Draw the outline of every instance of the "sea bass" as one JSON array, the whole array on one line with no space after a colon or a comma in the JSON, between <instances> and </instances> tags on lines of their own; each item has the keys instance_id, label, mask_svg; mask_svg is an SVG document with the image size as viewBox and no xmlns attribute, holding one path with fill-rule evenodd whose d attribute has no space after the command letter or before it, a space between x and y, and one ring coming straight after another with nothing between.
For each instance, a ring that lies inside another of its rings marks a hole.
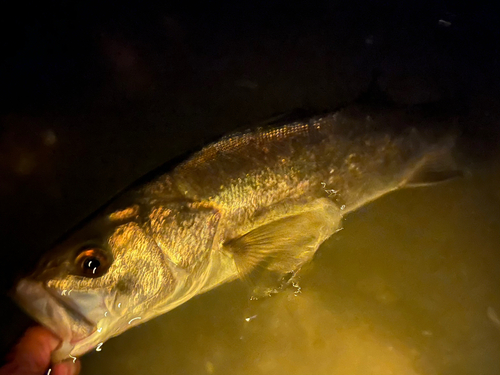
<instances>
[{"instance_id":1,"label":"sea bass","mask_svg":"<svg viewBox=\"0 0 500 375\"><path fill-rule=\"evenodd\" d=\"M273 128L234 134L206 147L167 173L125 192L78 228L42 259L34 273L16 284L15 299L32 317L62 338L62 345L53 355L54 362L81 355L128 329L166 312L196 296L226 282L247 277L257 268L282 276L294 274L313 257L320 244L341 228L342 218L359 207L398 188L423 185L446 180L459 174L451 154L453 143L452 137L441 138L415 129L414 124L400 126L400 118L382 115L370 117L355 111L342 111L335 114Z\"/></svg>"}]
</instances>

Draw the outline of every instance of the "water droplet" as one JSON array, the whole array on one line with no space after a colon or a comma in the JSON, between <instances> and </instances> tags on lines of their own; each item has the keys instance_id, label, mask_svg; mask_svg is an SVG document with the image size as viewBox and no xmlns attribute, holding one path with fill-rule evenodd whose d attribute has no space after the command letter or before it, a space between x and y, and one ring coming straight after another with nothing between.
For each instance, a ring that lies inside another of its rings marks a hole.
<instances>
[{"instance_id":1,"label":"water droplet","mask_svg":"<svg viewBox=\"0 0 500 375\"><path fill-rule=\"evenodd\" d=\"M490 306L487 309L487 313L486 311L487 316L490 320L496 327L500 329L500 320L494 308Z\"/></svg>"},{"instance_id":2,"label":"water droplet","mask_svg":"<svg viewBox=\"0 0 500 375\"><path fill-rule=\"evenodd\" d=\"M246 318L245 319L246 322L250 322L249 321L254 319L258 316L257 315L253 315L253 316Z\"/></svg>"},{"instance_id":3,"label":"water droplet","mask_svg":"<svg viewBox=\"0 0 500 375\"><path fill-rule=\"evenodd\" d=\"M102 350L101 348L103 344L103 342L102 342L98 344L96 348L96 351L99 352Z\"/></svg>"},{"instance_id":4,"label":"water droplet","mask_svg":"<svg viewBox=\"0 0 500 375\"><path fill-rule=\"evenodd\" d=\"M301 288L299 284L297 284L299 283L294 281L293 280L292 285L296 290L294 292L294 296L299 296L297 295L301 294Z\"/></svg>"},{"instance_id":5,"label":"water droplet","mask_svg":"<svg viewBox=\"0 0 500 375\"><path fill-rule=\"evenodd\" d=\"M139 320L142 318L140 317L137 317L133 318L127 323L130 324L135 320Z\"/></svg>"},{"instance_id":6,"label":"water droplet","mask_svg":"<svg viewBox=\"0 0 500 375\"><path fill-rule=\"evenodd\" d=\"M442 26L447 27L451 26L451 22L447 21L443 19L440 19L438 22L439 26Z\"/></svg>"},{"instance_id":7,"label":"water droplet","mask_svg":"<svg viewBox=\"0 0 500 375\"><path fill-rule=\"evenodd\" d=\"M22 155L21 155L14 166L14 169L17 174L22 175L27 175L31 174L31 173L36 166L37 163L35 159L35 156L31 154L26 153Z\"/></svg>"},{"instance_id":8,"label":"water droplet","mask_svg":"<svg viewBox=\"0 0 500 375\"><path fill-rule=\"evenodd\" d=\"M43 141L46 146L52 146L56 143L57 139L57 138L53 130L47 129L49 130L44 131L42 135Z\"/></svg>"},{"instance_id":9,"label":"water droplet","mask_svg":"<svg viewBox=\"0 0 500 375\"><path fill-rule=\"evenodd\" d=\"M205 365L206 370L208 374L213 374L214 372L214 364L212 363L213 362L207 361Z\"/></svg>"},{"instance_id":10,"label":"water droplet","mask_svg":"<svg viewBox=\"0 0 500 375\"><path fill-rule=\"evenodd\" d=\"M75 363L77 359L77 357L73 356L70 354L69 357L73 359L73 363Z\"/></svg>"}]
</instances>

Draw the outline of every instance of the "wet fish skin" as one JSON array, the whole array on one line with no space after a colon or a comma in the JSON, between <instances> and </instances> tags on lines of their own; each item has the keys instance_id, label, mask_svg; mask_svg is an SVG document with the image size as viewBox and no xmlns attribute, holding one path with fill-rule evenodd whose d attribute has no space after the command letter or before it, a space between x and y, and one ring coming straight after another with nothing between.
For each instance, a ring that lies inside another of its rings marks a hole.
<instances>
[{"instance_id":1,"label":"wet fish skin","mask_svg":"<svg viewBox=\"0 0 500 375\"><path fill-rule=\"evenodd\" d=\"M378 197L401 187L445 180L456 175L458 171L451 156L453 142L448 138L427 137L415 130L405 130L393 134L384 127L387 116L381 116L382 121L359 113L341 112L336 114L275 128L231 135L205 148L168 173L122 195L58 246L42 260L34 274L18 283L15 297L27 312L63 339L63 345L53 356L54 361L81 355L121 332L166 312L195 296L221 284L247 275L259 264L264 264L269 270L282 274L296 271L313 256L320 244L340 228L343 216ZM84 249L99 249L101 264L97 277L83 273L77 260ZM396 115L391 121L400 121Z\"/></svg>"}]
</instances>

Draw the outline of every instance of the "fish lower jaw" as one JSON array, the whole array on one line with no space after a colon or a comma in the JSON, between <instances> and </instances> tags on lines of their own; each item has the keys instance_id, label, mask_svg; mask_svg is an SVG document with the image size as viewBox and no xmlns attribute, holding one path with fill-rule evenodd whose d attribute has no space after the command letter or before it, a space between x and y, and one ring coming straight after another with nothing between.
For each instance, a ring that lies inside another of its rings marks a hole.
<instances>
[{"instance_id":1,"label":"fish lower jaw","mask_svg":"<svg viewBox=\"0 0 500 375\"><path fill-rule=\"evenodd\" d=\"M99 336L101 335L96 335L97 331L96 329L91 335L79 340L73 341L63 341L59 347L51 355L51 362L56 363L70 359L76 360L76 359L99 345L101 339Z\"/></svg>"},{"instance_id":2,"label":"fish lower jaw","mask_svg":"<svg viewBox=\"0 0 500 375\"><path fill-rule=\"evenodd\" d=\"M128 327L140 324L140 318L136 321L137 318L126 317L109 314L98 322L97 323L92 333L86 337L75 340L66 341L53 353L52 360L59 362L70 358L74 359L83 355L93 349L99 351L102 344L110 338L119 334L125 330L125 327ZM122 330L118 328L122 326Z\"/></svg>"},{"instance_id":3,"label":"fish lower jaw","mask_svg":"<svg viewBox=\"0 0 500 375\"><path fill-rule=\"evenodd\" d=\"M71 358L71 354L70 354L74 347L74 344L71 343L67 341L63 341L59 347L53 352L51 354L51 361L52 363L56 363L61 362L69 358Z\"/></svg>"}]
</instances>

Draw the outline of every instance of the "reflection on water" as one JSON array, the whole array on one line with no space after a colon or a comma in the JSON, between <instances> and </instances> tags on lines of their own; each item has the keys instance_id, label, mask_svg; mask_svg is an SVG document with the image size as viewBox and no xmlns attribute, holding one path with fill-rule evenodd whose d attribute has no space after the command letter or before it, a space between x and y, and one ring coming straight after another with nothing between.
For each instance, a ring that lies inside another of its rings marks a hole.
<instances>
[{"instance_id":1,"label":"reflection on water","mask_svg":"<svg viewBox=\"0 0 500 375\"><path fill-rule=\"evenodd\" d=\"M300 280L301 294L292 288L272 297L251 302L245 284L237 282L222 286L185 304L166 314L105 343L101 352L93 352L83 357L83 374L232 374L236 375L285 374L333 374L337 375L376 374L468 374L496 375L500 373L500 197L500 165L478 168L469 177L434 187L400 191L385 197L347 217L343 229L321 247L314 260L304 271Z\"/></svg>"}]
</instances>

